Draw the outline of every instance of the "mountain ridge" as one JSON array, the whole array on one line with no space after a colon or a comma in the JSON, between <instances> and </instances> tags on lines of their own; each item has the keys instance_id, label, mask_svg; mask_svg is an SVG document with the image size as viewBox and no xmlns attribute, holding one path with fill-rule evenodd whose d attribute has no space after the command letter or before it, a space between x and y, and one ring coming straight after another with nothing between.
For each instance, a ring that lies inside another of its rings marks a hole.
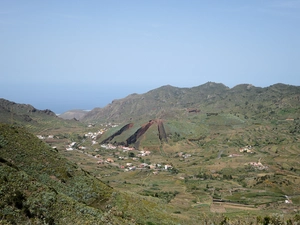
<instances>
[{"instance_id":1,"label":"mountain ridge","mask_svg":"<svg viewBox=\"0 0 300 225\"><path fill-rule=\"evenodd\" d=\"M59 132L60 129L64 129L67 127L75 127L81 125L79 121L75 119L69 120L65 120L57 116L54 112L49 109L40 110L29 104L22 104L11 101L1 98L0 99L0 122L13 125L11 124L17 125L24 126L31 131L36 133L39 132L44 131L55 128Z\"/></svg>"},{"instance_id":2,"label":"mountain ridge","mask_svg":"<svg viewBox=\"0 0 300 225\"><path fill-rule=\"evenodd\" d=\"M129 95L122 99L113 100L110 104L102 108L95 108L87 113L81 120L85 122L102 122L106 120L110 120L116 122L123 122L129 118L141 119L145 114L146 119L155 119L155 117L159 115L164 116L166 110L170 113L180 110L185 110L189 108L195 108L201 110L202 108L206 108L206 110L222 111L223 110L230 111L231 104L227 103L230 101L235 101L234 105L243 103L247 101L249 102L254 100L257 105L260 102L265 101L274 95L274 101L279 100L278 98L281 98L293 95L299 95L300 91L300 87L278 83L264 88L254 86L250 84L240 84L230 88L220 83L206 82L208 83L190 88L180 88L167 85L151 90L143 94L139 94ZM215 107L209 107L210 105Z\"/></svg>"},{"instance_id":3,"label":"mountain ridge","mask_svg":"<svg viewBox=\"0 0 300 225\"><path fill-rule=\"evenodd\" d=\"M167 141L162 141L156 137L161 137L161 133L157 128L147 129L142 128L152 121L161 121L162 126L165 128L164 140L172 139L171 137L178 135L182 138L193 140L199 138L198 134L201 133L198 127L202 127L208 130L212 129L213 124L226 124L224 128L231 129L235 126L241 126L250 125L262 120L271 121L286 119L289 117L298 118L300 115L300 87L296 86L281 84L275 84L264 88L256 87L250 84L240 84L231 88L219 83L210 82L191 88L180 88L166 85L150 91L144 94L138 94L130 95L122 99L115 100L104 108L96 108L87 113L82 119L83 122L103 123L107 122L120 123L122 127L132 124L130 129L115 131L115 133L107 133L98 139L100 142L105 143L110 139L110 143L119 144L131 145L137 148L147 148L159 150Z\"/></svg>"}]
</instances>

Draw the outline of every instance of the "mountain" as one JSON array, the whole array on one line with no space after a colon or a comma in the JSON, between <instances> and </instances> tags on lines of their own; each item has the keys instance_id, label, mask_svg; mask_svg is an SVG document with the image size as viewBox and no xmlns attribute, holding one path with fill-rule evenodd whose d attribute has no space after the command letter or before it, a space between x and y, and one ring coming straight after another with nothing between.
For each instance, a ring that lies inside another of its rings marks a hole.
<instances>
[{"instance_id":1,"label":"mountain","mask_svg":"<svg viewBox=\"0 0 300 225\"><path fill-rule=\"evenodd\" d=\"M21 122L29 122L33 121L33 119L30 115L36 116L40 116L42 115L46 116L55 117L55 113L48 109L44 110L39 110L28 104L20 104L1 98L0 99L0 108L1 116L0 118L1 122L12 120L10 121L13 122L13 120L17 120Z\"/></svg>"},{"instance_id":2,"label":"mountain","mask_svg":"<svg viewBox=\"0 0 300 225\"><path fill-rule=\"evenodd\" d=\"M281 84L277 84L264 88L256 87L249 84L241 84L231 88L219 83L208 82L208 83L192 88L179 88L168 85L150 91L144 94L133 94L121 99L115 100L110 104L103 108L96 108L87 113L81 120L85 122L102 123L109 122L118 123L120 126L107 132L98 139L102 143L111 143L116 144L131 145L137 148L159 149L167 144L171 144L182 139L191 140L195 140L218 129L219 131L234 130L237 126L244 127L263 121L267 123L274 123L275 121L289 119L298 119L300 116L300 87L296 86Z\"/></svg>"},{"instance_id":3,"label":"mountain","mask_svg":"<svg viewBox=\"0 0 300 225\"><path fill-rule=\"evenodd\" d=\"M81 121L61 119L47 110L38 110L31 106L1 100L0 117L5 124L0 124L0 224L203 224L281 224L283 219L288 224L296 224L300 222L299 210L300 198L299 184L300 94L298 86L277 84L264 88L243 84L230 88L222 84L210 82L193 88L180 88L169 86L164 86L140 95L132 94L123 99L115 100L105 108L97 108L87 113ZM71 143L76 143L73 150L65 149ZM37 134L52 138L38 139ZM125 148L124 145L136 148ZM93 126L86 125L93 122Z\"/></svg>"},{"instance_id":4,"label":"mountain","mask_svg":"<svg viewBox=\"0 0 300 225\"><path fill-rule=\"evenodd\" d=\"M123 99L115 100L110 104L103 108L96 108L87 113L82 119L82 121L94 121L105 122L103 121L122 122L131 118L135 120L139 119L143 119L143 120L176 116L180 116L186 109L196 108L208 98L218 96L228 89L224 84L208 83L206 84L192 88L179 88L168 85L150 91L144 94L132 94Z\"/></svg>"},{"instance_id":5,"label":"mountain","mask_svg":"<svg viewBox=\"0 0 300 225\"><path fill-rule=\"evenodd\" d=\"M79 120L81 119L86 115L88 111L84 110L74 109L76 110L70 110L63 113L57 116L64 119L68 119L68 120L76 118L74 119Z\"/></svg>"},{"instance_id":6,"label":"mountain","mask_svg":"<svg viewBox=\"0 0 300 225\"><path fill-rule=\"evenodd\" d=\"M17 103L1 98L0 101L0 122L10 124L20 125L24 126L33 132L38 132L43 131L49 129L53 129L58 131L62 129L81 126L81 124L76 120L65 120L59 117L52 111L48 109L42 110L37 109L31 105L27 104L21 104Z\"/></svg>"},{"instance_id":7,"label":"mountain","mask_svg":"<svg viewBox=\"0 0 300 225\"><path fill-rule=\"evenodd\" d=\"M191 88L180 88L167 85L150 91L144 94L134 94L130 95L125 98L112 101L112 103L103 108L96 108L87 113L81 120L87 122L104 122L108 121L121 123L130 119L136 120L143 119L143 120L171 118L179 118L186 117L189 113L187 112L201 111L201 113L220 112L235 112L244 113L249 112L251 114L263 113L260 107L263 103L265 109L275 110L285 107L293 107L299 103L300 87L296 86L281 84L277 84L264 88L256 87L249 84L244 84L238 85L230 89L222 84L209 82L199 86Z\"/></svg>"}]
</instances>

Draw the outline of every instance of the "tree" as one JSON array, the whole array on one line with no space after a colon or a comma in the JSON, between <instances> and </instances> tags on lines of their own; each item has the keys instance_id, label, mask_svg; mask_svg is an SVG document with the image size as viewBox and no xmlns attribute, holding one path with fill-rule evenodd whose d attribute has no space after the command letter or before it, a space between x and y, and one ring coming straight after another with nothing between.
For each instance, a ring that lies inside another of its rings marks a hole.
<instances>
[{"instance_id":1,"label":"tree","mask_svg":"<svg viewBox=\"0 0 300 225\"><path fill-rule=\"evenodd\" d=\"M133 152L129 152L128 155L128 157L132 157L130 158L135 157L135 154Z\"/></svg>"}]
</instances>

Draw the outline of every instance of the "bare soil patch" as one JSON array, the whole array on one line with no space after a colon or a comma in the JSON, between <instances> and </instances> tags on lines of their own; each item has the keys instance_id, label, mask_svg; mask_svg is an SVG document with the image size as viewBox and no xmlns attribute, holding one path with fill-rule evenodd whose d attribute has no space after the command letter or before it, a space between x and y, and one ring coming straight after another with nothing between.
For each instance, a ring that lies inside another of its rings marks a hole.
<instances>
[{"instance_id":1,"label":"bare soil patch","mask_svg":"<svg viewBox=\"0 0 300 225\"><path fill-rule=\"evenodd\" d=\"M223 203L213 203L212 205L211 203L210 210L212 212L221 213L225 213L226 211L225 207L224 207Z\"/></svg>"}]
</instances>

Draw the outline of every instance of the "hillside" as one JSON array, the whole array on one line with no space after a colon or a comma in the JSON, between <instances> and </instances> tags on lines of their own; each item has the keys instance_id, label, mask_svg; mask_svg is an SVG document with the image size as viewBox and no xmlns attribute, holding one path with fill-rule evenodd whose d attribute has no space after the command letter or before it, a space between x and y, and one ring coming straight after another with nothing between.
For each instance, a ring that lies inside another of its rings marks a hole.
<instances>
[{"instance_id":1,"label":"hillside","mask_svg":"<svg viewBox=\"0 0 300 225\"><path fill-rule=\"evenodd\" d=\"M96 108L87 113L82 119L82 121L104 122L108 121L112 122L121 123L130 119L137 120L143 119L144 121L157 118L161 119L186 117L191 112L200 111L203 113L216 113L225 112L240 113L249 117L253 115L266 116L265 113L278 112L284 108L296 107L300 101L300 87L282 84L277 84L264 88L256 87L249 84L244 84L238 85L230 89L222 84L210 82L193 88L179 88L168 85L150 91L144 94L134 94L130 95L125 98L112 101L112 103L103 108Z\"/></svg>"},{"instance_id":2,"label":"hillside","mask_svg":"<svg viewBox=\"0 0 300 225\"><path fill-rule=\"evenodd\" d=\"M154 199L153 200L128 192L120 192L115 190L75 164L67 160L50 147L22 128L3 124L0 124L0 217L0 224L38 224L42 223L51 224L145 224L148 222L163 224L172 224L179 220L167 213L168 208L161 202ZM136 202L143 203L136 209ZM147 213L147 218L142 216Z\"/></svg>"},{"instance_id":3,"label":"hillside","mask_svg":"<svg viewBox=\"0 0 300 225\"><path fill-rule=\"evenodd\" d=\"M58 117L55 113L48 109L42 110L37 109L31 105L27 104L21 104L17 103L1 98L0 101L0 122L8 124L12 124L24 126L32 132L38 133L40 132L44 132L48 130L56 130L56 132L63 132L67 129L74 128L82 126L79 121L73 120L65 120Z\"/></svg>"},{"instance_id":4,"label":"hillside","mask_svg":"<svg viewBox=\"0 0 300 225\"><path fill-rule=\"evenodd\" d=\"M86 114L80 121L99 123L111 122L119 124L121 129L114 129L102 136L98 141L102 143L111 143L129 146L130 145L139 148L158 149L165 146L166 143L172 143L178 139L184 139L193 140L197 139L201 136L210 134L216 130L225 132L230 130L234 131L236 127L245 128L257 123L268 123L273 124L279 121L289 119L298 119L300 116L300 87L282 84L277 84L264 88L255 87L248 84L237 85L231 89L222 84L210 82L199 86L191 88L180 88L169 86L164 86L140 95L136 94L130 95L123 99L115 100L110 104L103 108L96 108ZM164 130L162 139L162 133L158 128L157 123L151 124L152 129L149 129L149 121L156 121L159 120ZM128 126L127 130L121 128Z\"/></svg>"},{"instance_id":5,"label":"hillside","mask_svg":"<svg viewBox=\"0 0 300 225\"><path fill-rule=\"evenodd\" d=\"M193 88L178 88L170 86L164 86L141 95L136 94L114 101L103 109L97 108L87 113L82 121L72 120L63 120L47 110L38 110L29 105L18 104L2 99L1 118L6 124L0 124L0 224L84 224L199 224L199 221L208 224L259 224L278 223L284 220L287 224L300 223L300 169L299 165L300 113L300 87L282 84L276 84L266 88L255 87L247 84L238 85L230 89L223 85L210 82ZM37 134L52 138L37 140ZM70 150L70 143L76 143Z\"/></svg>"},{"instance_id":6,"label":"hillside","mask_svg":"<svg viewBox=\"0 0 300 225\"><path fill-rule=\"evenodd\" d=\"M96 137L97 143L83 152L92 155L94 159L86 157L84 162L80 157L83 155L75 152L64 152L65 156L77 162L82 162L82 166L117 189L123 191L129 188L139 194L162 199L175 209L181 218L190 218L190 223L206 217L208 221L221 215L228 217L228 224L277 224L283 220L291 224L299 222L300 184L299 152L300 126L300 96L299 87L282 84L276 84L266 88L261 88L246 84L238 85L230 89L221 84L208 83L188 90L165 86L141 95L134 94L122 99L113 101L110 105L102 109L96 109L86 114L94 117L95 128L109 123L114 125ZM219 219L217 224L227 224Z\"/></svg>"},{"instance_id":7,"label":"hillside","mask_svg":"<svg viewBox=\"0 0 300 225\"><path fill-rule=\"evenodd\" d=\"M284 221L298 223L300 219L297 213L299 208L299 180L298 175L299 169L296 163L297 158L288 162L293 165L293 171L283 164L280 170L275 163L271 166L270 171L259 171L251 170L239 166L233 178L233 168L227 164L228 160L222 155L215 159L211 157L209 152L194 152L189 160L181 163L178 157L170 156L162 160L168 160L176 167L176 171L170 170L162 171L156 176L151 175L153 171L148 169L129 172L125 174L115 167L103 165L99 171L112 174L104 182L95 177L95 170L87 170L82 167L91 164L90 160L86 162L85 157L81 156L79 164L67 160L58 152L21 127L4 124L0 124L0 224L128 224L197 224L201 223L218 224L249 224L259 220L258 224L269 224L265 221L280 222ZM284 219L270 212L278 212L284 198L284 194L288 194L295 204L282 208L286 215ZM210 203L210 194L215 198L223 197L224 201L221 206L216 203ZM233 195L229 195L221 191L226 189L232 186ZM279 154L295 154L296 149L287 147L288 152ZM214 164L218 170L212 174L209 169ZM150 159L154 162L159 159L159 155L153 155ZM259 152L256 158L267 153ZM263 207L267 204L273 204L268 208ZM243 210L250 210L246 216ZM219 166L211 161L219 161ZM117 188L107 185L107 181ZM196 167L201 162L201 169ZM297 146L296 142L289 146ZM248 184L256 186L248 188ZM225 217L221 212L226 212ZM269 155L275 155L271 151ZM197 157L199 153L204 155ZM241 181L243 186L238 185ZM248 178L244 177L246 172ZM265 191L260 191L264 187ZM181 176L185 177L182 181Z\"/></svg>"}]
</instances>

